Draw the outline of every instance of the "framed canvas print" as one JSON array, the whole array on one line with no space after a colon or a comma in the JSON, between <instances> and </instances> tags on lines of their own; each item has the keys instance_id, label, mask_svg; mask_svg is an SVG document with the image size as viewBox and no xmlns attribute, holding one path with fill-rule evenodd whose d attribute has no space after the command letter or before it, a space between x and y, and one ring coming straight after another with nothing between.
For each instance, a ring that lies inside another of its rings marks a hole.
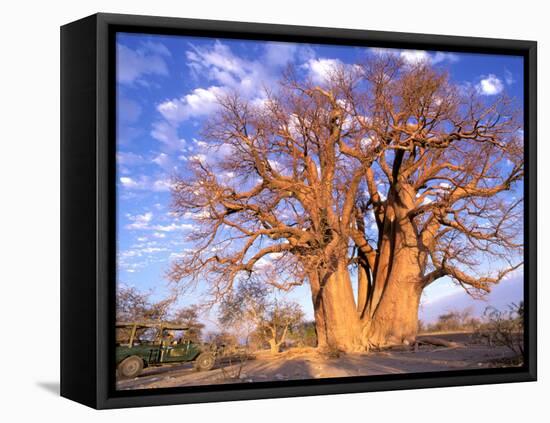
<instances>
[{"instance_id":1,"label":"framed canvas print","mask_svg":"<svg viewBox=\"0 0 550 423\"><path fill-rule=\"evenodd\" d=\"M105 14L97 14L61 27L62 274L61 279L61 392L66 397L96 408L106 408L526 381L536 380L536 42Z\"/></svg>"}]
</instances>

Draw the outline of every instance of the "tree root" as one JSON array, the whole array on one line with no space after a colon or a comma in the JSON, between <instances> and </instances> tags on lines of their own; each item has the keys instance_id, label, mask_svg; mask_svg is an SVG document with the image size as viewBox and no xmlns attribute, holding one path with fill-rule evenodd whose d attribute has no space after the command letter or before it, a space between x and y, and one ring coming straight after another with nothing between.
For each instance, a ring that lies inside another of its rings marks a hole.
<instances>
[{"instance_id":1,"label":"tree root","mask_svg":"<svg viewBox=\"0 0 550 423\"><path fill-rule=\"evenodd\" d=\"M416 340L416 344L425 344L437 346L450 348L454 348L464 346L461 344L456 342L450 341L448 341L444 339L433 337L423 337L421 338Z\"/></svg>"}]
</instances>

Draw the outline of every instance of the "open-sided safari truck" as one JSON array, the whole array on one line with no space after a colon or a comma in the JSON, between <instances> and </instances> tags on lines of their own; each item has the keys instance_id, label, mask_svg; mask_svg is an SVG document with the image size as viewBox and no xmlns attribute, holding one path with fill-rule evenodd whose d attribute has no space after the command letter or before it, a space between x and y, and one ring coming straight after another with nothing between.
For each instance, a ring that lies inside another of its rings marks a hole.
<instances>
[{"instance_id":1,"label":"open-sided safari truck","mask_svg":"<svg viewBox=\"0 0 550 423\"><path fill-rule=\"evenodd\" d=\"M116 359L118 378L133 378L138 376L145 367L158 366L169 363L184 362L194 362L195 369L202 371L211 369L215 363L215 351L204 347L194 342L186 335L190 327L182 325L167 323L133 322L116 322L117 332Z\"/></svg>"}]
</instances>

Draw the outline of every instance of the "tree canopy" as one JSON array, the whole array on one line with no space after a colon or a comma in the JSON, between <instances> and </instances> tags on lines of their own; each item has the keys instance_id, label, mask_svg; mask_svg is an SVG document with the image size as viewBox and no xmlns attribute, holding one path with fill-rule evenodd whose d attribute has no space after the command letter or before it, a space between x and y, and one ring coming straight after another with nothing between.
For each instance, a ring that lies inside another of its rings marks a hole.
<instances>
[{"instance_id":1,"label":"tree canopy","mask_svg":"<svg viewBox=\"0 0 550 423\"><path fill-rule=\"evenodd\" d=\"M200 228L189 237L196 248L173 263L170 279L187 283L207 283L213 301L219 302L232 291L235 281L254 276L283 291L305 283L310 284L320 339L348 350L357 344L382 343L393 337L402 340L416 333L416 321L401 309L417 314L418 300L405 304L407 298L418 297L425 287L446 275L473 295L481 295L522 264L523 202L522 181L524 174L522 109L503 95L492 101L480 97L474 89L455 84L447 73L424 63L409 65L390 53L356 65L336 66L322 85L300 77L289 67L276 90L266 90L263 102L249 102L236 92L219 97L219 109L203 128L203 138L213 153L208 159L190 161L189 173L176 179L172 192L175 214L193 213ZM353 294L349 270L357 268L357 292Z\"/></svg>"}]
</instances>

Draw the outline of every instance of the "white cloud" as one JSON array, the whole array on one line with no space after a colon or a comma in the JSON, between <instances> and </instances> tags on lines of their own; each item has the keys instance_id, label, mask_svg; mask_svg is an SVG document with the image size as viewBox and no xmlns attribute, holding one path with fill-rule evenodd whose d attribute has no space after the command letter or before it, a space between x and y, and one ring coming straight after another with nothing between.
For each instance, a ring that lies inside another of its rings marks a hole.
<instances>
[{"instance_id":1,"label":"white cloud","mask_svg":"<svg viewBox=\"0 0 550 423\"><path fill-rule=\"evenodd\" d=\"M202 148L206 148L208 145L208 143L204 141L193 138L193 141L196 146Z\"/></svg>"},{"instance_id":2,"label":"white cloud","mask_svg":"<svg viewBox=\"0 0 550 423\"><path fill-rule=\"evenodd\" d=\"M206 210L202 210L200 211L195 213L193 212L188 212L184 213L183 217L186 219L203 219L208 218L210 217L210 213Z\"/></svg>"},{"instance_id":3,"label":"white cloud","mask_svg":"<svg viewBox=\"0 0 550 423\"><path fill-rule=\"evenodd\" d=\"M180 98L176 98L160 103L157 107L157 109L165 119L175 125L192 117L196 117L208 115L218 107L217 98L224 93L224 89L217 86L212 86L206 89L202 88L196 88L190 93L185 95Z\"/></svg>"},{"instance_id":4,"label":"white cloud","mask_svg":"<svg viewBox=\"0 0 550 423\"><path fill-rule=\"evenodd\" d=\"M191 230L195 227L191 224L181 223L181 224L172 223L168 225L158 225L152 226L152 229L158 232L167 232L180 231Z\"/></svg>"},{"instance_id":5,"label":"white cloud","mask_svg":"<svg viewBox=\"0 0 550 423\"><path fill-rule=\"evenodd\" d=\"M146 243L152 245L133 245L130 249L119 251L117 255L117 267L122 270L132 273L140 269L144 268L152 262L158 260L151 257L153 255L157 255L158 253L167 252L168 248L156 246L152 243Z\"/></svg>"},{"instance_id":6,"label":"white cloud","mask_svg":"<svg viewBox=\"0 0 550 423\"><path fill-rule=\"evenodd\" d=\"M323 83L327 81L327 78L338 69L339 66L342 66L342 62L337 59L332 59L321 58L317 59L310 59L301 66L308 71L308 75L314 83Z\"/></svg>"},{"instance_id":7,"label":"white cloud","mask_svg":"<svg viewBox=\"0 0 550 423\"><path fill-rule=\"evenodd\" d=\"M235 154L234 148L230 145L226 144L219 146L209 144L201 140L193 139L193 148L188 148L189 154L178 156L178 160L211 164L212 165L227 157L229 157ZM228 175L221 173L220 176L227 177Z\"/></svg>"},{"instance_id":8,"label":"white cloud","mask_svg":"<svg viewBox=\"0 0 550 423\"><path fill-rule=\"evenodd\" d=\"M140 250L140 251L147 254L159 252L167 251L167 248L159 247L147 247Z\"/></svg>"},{"instance_id":9,"label":"white cloud","mask_svg":"<svg viewBox=\"0 0 550 423\"><path fill-rule=\"evenodd\" d=\"M129 190L134 190L151 191L158 192L169 191L172 185L170 180L166 178L160 178L155 180L147 176L142 175L136 179L131 177L125 176L118 178L122 186L123 187Z\"/></svg>"},{"instance_id":10,"label":"white cloud","mask_svg":"<svg viewBox=\"0 0 550 423\"><path fill-rule=\"evenodd\" d=\"M149 224L153 218L153 214L151 212L147 212L139 215L132 215L128 214L127 217L132 223L128 224L126 228L131 230L134 229L139 230L148 228Z\"/></svg>"},{"instance_id":11,"label":"white cloud","mask_svg":"<svg viewBox=\"0 0 550 423\"><path fill-rule=\"evenodd\" d=\"M132 152L124 152L118 151L116 155L117 164L122 165L129 165L127 166L138 165L144 163L144 158L140 155L136 154Z\"/></svg>"},{"instance_id":12,"label":"white cloud","mask_svg":"<svg viewBox=\"0 0 550 423\"><path fill-rule=\"evenodd\" d=\"M168 68L164 58L165 54L159 54L160 49L160 44L156 43L143 43L140 47L134 50L122 44L117 44L117 81L120 83L130 85L137 82L147 85L147 82L142 78L147 75L159 75L164 76L168 75Z\"/></svg>"},{"instance_id":13,"label":"white cloud","mask_svg":"<svg viewBox=\"0 0 550 423\"><path fill-rule=\"evenodd\" d=\"M420 63L430 62L430 56L428 52L419 50L404 50L400 52L400 56L406 64L413 65L422 64Z\"/></svg>"},{"instance_id":14,"label":"white cloud","mask_svg":"<svg viewBox=\"0 0 550 423\"><path fill-rule=\"evenodd\" d=\"M442 62L456 63L460 60L458 55L453 53L441 52L440 53L439 51L434 54L430 55L430 59L432 64L436 64Z\"/></svg>"},{"instance_id":15,"label":"white cloud","mask_svg":"<svg viewBox=\"0 0 550 423\"><path fill-rule=\"evenodd\" d=\"M208 114L216 107L217 97L223 93L221 88L214 86L207 89L199 88L195 89L192 93L185 96L184 99L188 108L187 114L194 116Z\"/></svg>"},{"instance_id":16,"label":"white cloud","mask_svg":"<svg viewBox=\"0 0 550 423\"><path fill-rule=\"evenodd\" d=\"M185 146L185 140L179 138L178 133L177 127L173 125L166 121L158 121L153 123L151 133L150 133L153 138L159 141L164 144L167 149L172 150L182 150Z\"/></svg>"},{"instance_id":17,"label":"white cloud","mask_svg":"<svg viewBox=\"0 0 550 423\"><path fill-rule=\"evenodd\" d=\"M132 223L126 224L126 229L134 230L153 231L152 237L159 239L162 239L166 237L166 233L170 232L191 230L194 229L194 225L187 223L175 223L175 222L168 224L156 224L152 221L154 216L152 212L144 212L146 213L136 215L126 214L126 218ZM150 241L144 245L148 247L158 245L157 241ZM138 241L143 242L148 239L145 237L139 237ZM136 247L143 247L144 243L140 245L136 245Z\"/></svg>"},{"instance_id":18,"label":"white cloud","mask_svg":"<svg viewBox=\"0 0 550 423\"><path fill-rule=\"evenodd\" d=\"M274 66L283 66L290 62L294 61L294 57L298 51L298 45L293 43L279 42L270 42L265 44L265 48L264 59L267 64Z\"/></svg>"},{"instance_id":19,"label":"white cloud","mask_svg":"<svg viewBox=\"0 0 550 423\"><path fill-rule=\"evenodd\" d=\"M199 48L192 45L192 50L186 52L187 59L190 61L189 65L195 70L208 70L211 72L210 77L215 78L225 78L229 75L233 76L242 76L246 73L246 69L248 62L234 55L229 47L218 40L214 44L212 48ZM228 75L221 75L226 72Z\"/></svg>"},{"instance_id":20,"label":"white cloud","mask_svg":"<svg viewBox=\"0 0 550 423\"><path fill-rule=\"evenodd\" d=\"M186 52L187 62L197 78L206 79L210 84L206 87L198 87L180 97L169 99L161 103L156 107L162 116L174 126L188 119L210 115L218 106L218 98L230 91L235 90L245 97L252 100L265 97L263 87L272 85L281 76L277 68L295 60L296 54L299 49L295 44L271 42L265 44L264 51L257 60L247 60L234 54L228 46L217 40L213 45L206 47L198 47L191 44L191 49Z\"/></svg>"},{"instance_id":21,"label":"white cloud","mask_svg":"<svg viewBox=\"0 0 550 423\"><path fill-rule=\"evenodd\" d=\"M235 177L236 176L235 173L231 171L227 171L222 174L222 177L228 180L233 180Z\"/></svg>"},{"instance_id":22,"label":"white cloud","mask_svg":"<svg viewBox=\"0 0 550 423\"><path fill-rule=\"evenodd\" d=\"M165 153L159 153L152 161L158 165L161 166L163 166L169 159L168 155Z\"/></svg>"},{"instance_id":23,"label":"white cloud","mask_svg":"<svg viewBox=\"0 0 550 423\"><path fill-rule=\"evenodd\" d=\"M374 140L372 136L368 136L366 137L365 137L360 140L360 145L362 149L369 149L373 146Z\"/></svg>"},{"instance_id":24,"label":"white cloud","mask_svg":"<svg viewBox=\"0 0 550 423\"><path fill-rule=\"evenodd\" d=\"M207 156L204 154L201 153L188 157L188 161L189 160L193 162L197 162L202 163L206 162Z\"/></svg>"},{"instance_id":25,"label":"white cloud","mask_svg":"<svg viewBox=\"0 0 550 423\"><path fill-rule=\"evenodd\" d=\"M403 50L387 48L370 48L369 51L374 54L379 56L388 55L396 56L401 58L405 64L411 66L424 63L429 63L434 65L442 62L455 63L459 61L459 57L457 54L446 52L430 52L423 50L409 50L407 49Z\"/></svg>"},{"instance_id":26,"label":"white cloud","mask_svg":"<svg viewBox=\"0 0 550 423\"><path fill-rule=\"evenodd\" d=\"M377 56L391 55L395 55L398 54L399 50L395 49L387 48L373 47L368 49L368 53L369 52Z\"/></svg>"},{"instance_id":27,"label":"white cloud","mask_svg":"<svg viewBox=\"0 0 550 423\"><path fill-rule=\"evenodd\" d=\"M173 171L176 167L174 164L172 157L165 153L161 152L156 156L152 159L152 162L156 164L163 169L169 172Z\"/></svg>"},{"instance_id":28,"label":"white cloud","mask_svg":"<svg viewBox=\"0 0 550 423\"><path fill-rule=\"evenodd\" d=\"M254 267L259 270L267 268L271 268L273 265L273 264L270 257L268 256L262 256L254 265Z\"/></svg>"},{"instance_id":29,"label":"white cloud","mask_svg":"<svg viewBox=\"0 0 550 423\"><path fill-rule=\"evenodd\" d=\"M188 252L184 252L178 253L172 252L169 257L171 260L184 258L185 257L188 255Z\"/></svg>"},{"instance_id":30,"label":"white cloud","mask_svg":"<svg viewBox=\"0 0 550 423\"><path fill-rule=\"evenodd\" d=\"M218 99L231 91L236 91L245 98L254 101L265 97L265 87L273 87L275 82L280 76L280 67L295 60L300 50L300 57L311 57L310 48L299 47L292 43L284 43L270 42L265 44L264 49L256 60L248 60L234 54L229 46L219 41L205 47L192 45L186 53L187 63L196 79L203 81L202 86L196 87L180 96L166 99L157 105L157 109L164 121L155 123L151 132L153 137L168 145L173 145L178 142L177 129L180 124L189 119L206 117L219 108ZM185 156L181 156L180 160L185 160Z\"/></svg>"},{"instance_id":31,"label":"white cloud","mask_svg":"<svg viewBox=\"0 0 550 423\"><path fill-rule=\"evenodd\" d=\"M235 55L228 46L216 40L213 46L206 48L201 48L194 46L187 52L188 64L197 76L214 82L208 90L219 89L222 93L228 90L235 90L248 98L263 97L263 85L270 85L278 77L276 66L268 62L269 57L275 53L266 50L265 54L257 60L247 60ZM277 47L271 46L270 49L282 51L283 47ZM288 49L285 54L289 53Z\"/></svg>"},{"instance_id":32,"label":"white cloud","mask_svg":"<svg viewBox=\"0 0 550 423\"><path fill-rule=\"evenodd\" d=\"M280 259L280 258L284 256L284 252L277 252L261 257L254 265L254 267L259 270L270 268L271 268L277 265L276 261Z\"/></svg>"},{"instance_id":33,"label":"white cloud","mask_svg":"<svg viewBox=\"0 0 550 423\"><path fill-rule=\"evenodd\" d=\"M172 57L171 53L165 45L159 42L154 42L149 40L142 43L142 48L143 48L147 51L163 56Z\"/></svg>"},{"instance_id":34,"label":"white cloud","mask_svg":"<svg viewBox=\"0 0 550 423\"><path fill-rule=\"evenodd\" d=\"M127 188L137 188L139 185L137 181L130 177L120 177L119 180L122 185Z\"/></svg>"},{"instance_id":35,"label":"white cloud","mask_svg":"<svg viewBox=\"0 0 550 423\"><path fill-rule=\"evenodd\" d=\"M476 85L476 89L479 94L484 95L496 95L502 92L504 88L502 81L498 77L493 74L489 74L489 75L480 80L480 82Z\"/></svg>"},{"instance_id":36,"label":"white cloud","mask_svg":"<svg viewBox=\"0 0 550 423\"><path fill-rule=\"evenodd\" d=\"M159 179L155 181L154 181L152 186L151 189L158 192L165 191L169 191L172 186L172 182L166 179Z\"/></svg>"},{"instance_id":37,"label":"white cloud","mask_svg":"<svg viewBox=\"0 0 550 423\"><path fill-rule=\"evenodd\" d=\"M288 174L286 167L279 161L275 159L269 159L268 161L271 167L277 172L284 175L285 174L289 175Z\"/></svg>"}]
</instances>

